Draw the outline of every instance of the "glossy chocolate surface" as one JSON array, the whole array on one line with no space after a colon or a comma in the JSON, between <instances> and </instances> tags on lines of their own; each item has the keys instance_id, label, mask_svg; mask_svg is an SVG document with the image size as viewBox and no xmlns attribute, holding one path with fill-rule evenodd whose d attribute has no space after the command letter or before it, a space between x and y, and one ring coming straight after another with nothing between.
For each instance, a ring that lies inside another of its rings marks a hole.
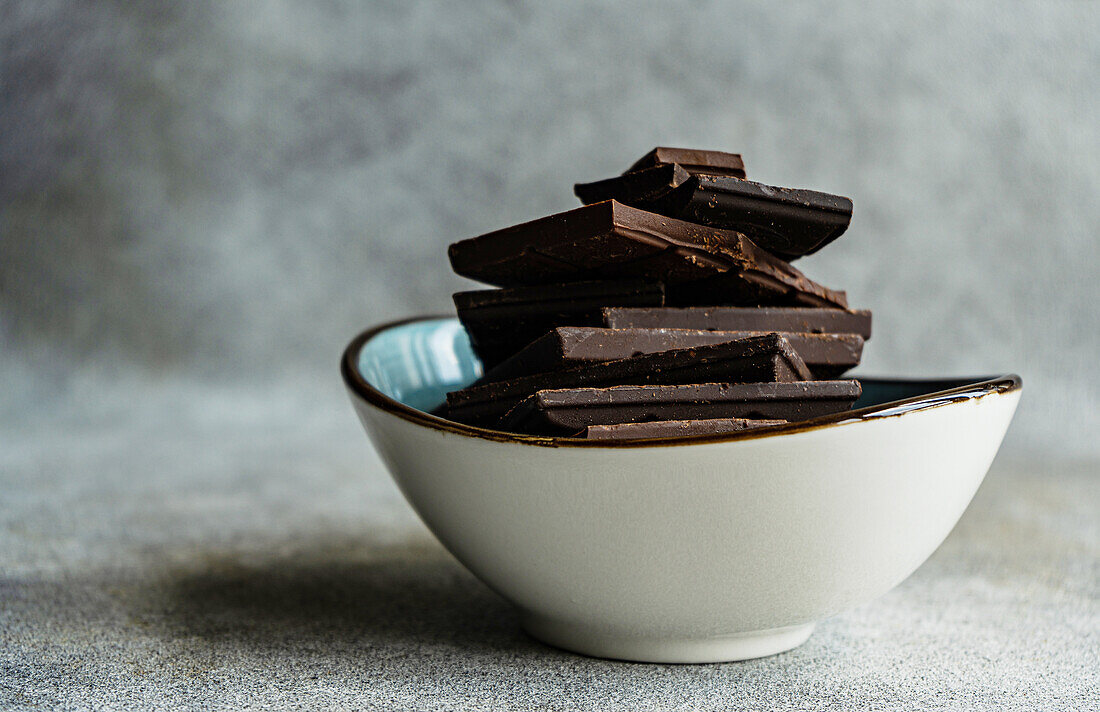
<instances>
[{"instance_id":1,"label":"glossy chocolate surface","mask_svg":"<svg viewBox=\"0 0 1100 712\"><path fill-rule=\"evenodd\" d=\"M781 335L769 334L719 344L640 355L630 358L582 365L562 370L473 386L447 395L446 413L451 419L472 424L492 423L523 399L540 390L626 384L677 384L711 382L735 383L804 381L812 377L804 362Z\"/></svg>"},{"instance_id":2,"label":"glossy chocolate surface","mask_svg":"<svg viewBox=\"0 0 1100 712\"><path fill-rule=\"evenodd\" d=\"M634 207L678 219L744 234L762 249L788 260L816 252L845 232L851 220L853 205L849 198L811 190L779 187L722 175L690 174L677 166L665 165L596 182L576 185L573 192L586 204L602 200L615 200Z\"/></svg>"},{"instance_id":3,"label":"glossy chocolate surface","mask_svg":"<svg viewBox=\"0 0 1100 712\"><path fill-rule=\"evenodd\" d=\"M742 178L746 176L744 161L741 155L718 151L669 147L656 147L633 164L624 174L663 164L677 164L690 173L698 172Z\"/></svg>"},{"instance_id":4,"label":"glossy chocolate surface","mask_svg":"<svg viewBox=\"0 0 1100 712\"><path fill-rule=\"evenodd\" d=\"M666 301L662 284L638 280L619 280L529 286L505 289L483 290L456 293L453 298L459 318L469 334L475 351L486 369L490 369L556 327L565 326L599 325L603 318L601 309L610 305L631 306L661 306Z\"/></svg>"},{"instance_id":5,"label":"glossy chocolate surface","mask_svg":"<svg viewBox=\"0 0 1100 712\"><path fill-rule=\"evenodd\" d=\"M777 383L702 383L687 385L626 385L609 387L542 390L524 400L506 414L499 425L502 429L534 434L565 435L579 432L588 426L668 420L694 420L719 418L776 419L794 422L848 410L861 393L860 382L853 380L832 380Z\"/></svg>"},{"instance_id":6,"label":"glossy chocolate surface","mask_svg":"<svg viewBox=\"0 0 1100 712\"><path fill-rule=\"evenodd\" d=\"M771 333L766 331L723 331L655 328L637 328L615 329L581 326L556 328L486 372L480 381L489 382L571 367L583 363L628 358L635 355L721 343ZM859 363L865 340L857 334L823 334L779 332L785 337L816 378L835 378Z\"/></svg>"},{"instance_id":7,"label":"glossy chocolate surface","mask_svg":"<svg viewBox=\"0 0 1100 712\"><path fill-rule=\"evenodd\" d=\"M606 201L454 243L448 253L455 273L501 287L597 279L641 278L664 283L669 304L763 304L846 308L846 294L815 283L798 270L760 248L739 233L714 229L632 208L615 201Z\"/></svg>"}]
</instances>

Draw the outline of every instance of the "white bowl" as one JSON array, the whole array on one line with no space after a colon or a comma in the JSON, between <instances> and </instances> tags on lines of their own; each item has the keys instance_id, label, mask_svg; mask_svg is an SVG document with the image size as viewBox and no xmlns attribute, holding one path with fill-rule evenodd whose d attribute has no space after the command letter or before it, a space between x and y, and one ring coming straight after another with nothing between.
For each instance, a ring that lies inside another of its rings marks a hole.
<instances>
[{"instance_id":1,"label":"white bowl","mask_svg":"<svg viewBox=\"0 0 1100 712\"><path fill-rule=\"evenodd\" d=\"M1022 392L1018 376L937 382L863 379L864 394L854 411L786 426L714 436L611 442L515 435L452 423L424 412L443 401L444 394L475 380L481 369L457 320L433 318L388 324L359 335L346 350L341 369L360 420L410 504L447 549L485 583L520 609L522 624L531 635L553 645L594 656L653 662L708 662L737 660L779 653L805 642L817 621L880 596L910 575L945 539L974 495L999 447Z\"/></svg>"}]
</instances>

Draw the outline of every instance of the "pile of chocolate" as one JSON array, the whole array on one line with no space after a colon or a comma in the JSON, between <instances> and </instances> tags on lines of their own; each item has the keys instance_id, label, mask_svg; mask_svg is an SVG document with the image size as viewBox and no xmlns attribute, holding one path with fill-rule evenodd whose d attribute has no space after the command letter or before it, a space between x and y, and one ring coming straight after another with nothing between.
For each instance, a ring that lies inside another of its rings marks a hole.
<instances>
[{"instance_id":1,"label":"pile of chocolate","mask_svg":"<svg viewBox=\"0 0 1100 712\"><path fill-rule=\"evenodd\" d=\"M849 309L845 294L813 282L789 262L819 250L847 230L853 206L848 198L813 191L774 187L747 180L739 154L658 147L617 177L574 186L583 207L452 244L448 253L455 273L503 288L454 294L457 311L484 366L484 375L470 387L449 394L437 413L458 422L513 432L597 439L623 439L726 432L803 420L850 409L862 390L857 380L836 380L860 361L864 340L870 337L870 312Z\"/></svg>"}]
</instances>

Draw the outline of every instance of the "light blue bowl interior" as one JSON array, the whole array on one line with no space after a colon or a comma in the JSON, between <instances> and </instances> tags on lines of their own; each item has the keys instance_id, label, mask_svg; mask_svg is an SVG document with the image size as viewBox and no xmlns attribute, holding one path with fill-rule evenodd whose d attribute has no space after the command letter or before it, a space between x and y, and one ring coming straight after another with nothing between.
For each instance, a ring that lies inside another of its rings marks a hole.
<instances>
[{"instance_id":1,"label":"light blue bowl interior","mask_svg":"<svg viewBox=\"0 0 1100 712\"><path fill-rule=\"evenodd\" d=\"M367 341L360 352L358 360L359 372L365 380L385 395L401 403L423 411L428 411L444 402L447 392L459 389L471 383L482 375L482 365L472 349L469 337L457 319L447 318L413 322L395 326L380 332Z\"/></svg>"},{"instance_id":2,"label":"light blue bowl interior","mask_svg":"<svg viewBox=\"0 0 1100 712\"><path fill-rule=\"evenodd\" d=\"M473 351L466 332L456 318L440 318L406 323L388 328L376 334L365 343L358 356L358 367L362 377L386 396L418 410L429 411L444 402L447 392L465 387L482 375L482 364ZM853 407L862 408L957 387L980 379L924 380L870 379L862 377L863 395Z\"/></svg>"}]
</instances>

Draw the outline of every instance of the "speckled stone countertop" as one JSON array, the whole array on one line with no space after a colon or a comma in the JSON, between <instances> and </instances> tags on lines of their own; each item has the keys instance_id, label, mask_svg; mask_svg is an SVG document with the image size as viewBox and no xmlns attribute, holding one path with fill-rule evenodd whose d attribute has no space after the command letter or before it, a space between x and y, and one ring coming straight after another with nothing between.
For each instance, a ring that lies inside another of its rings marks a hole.
<instances>
[{"instance_id":1,"label":"speckled stone countertop","mask_svg":"<svg viewBox=\"0 0 1100 712\"><path fill-rule=\"evenodd\" d=\"M450 559L407 508L346 408L316 407L231 393L186 388L141 406L91 418L76 415L0 428L0 707L77 709L669 709L1096 709L1100 704L1100 479L1096 463L1001 456L953 535L914 576L882 599L822 623L807 644L791 652L750 662L699 666L642 665L584 658L538 644L520 632L514 611Z\"/></svg>"}]
</instances>

